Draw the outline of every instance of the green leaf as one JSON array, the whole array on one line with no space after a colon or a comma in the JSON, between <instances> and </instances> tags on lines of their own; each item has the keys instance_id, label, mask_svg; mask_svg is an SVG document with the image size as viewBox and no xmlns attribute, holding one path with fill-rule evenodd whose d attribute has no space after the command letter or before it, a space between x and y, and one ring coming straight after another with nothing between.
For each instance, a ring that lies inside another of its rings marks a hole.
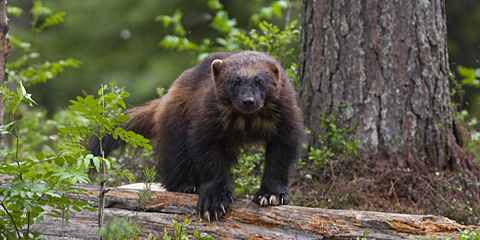
<instances>
[{"instance_id":1,"label":"green leaf","mask_svg":"<svg viewBox=\"0 0 480 240\"><path fill-rule=\"evenodd\" d=\"M273 10L270 6L270 8L266 7L268 8L262 8L260 11L260 12L265 18L270 19L272 18Z\"/></svg>"},{"instance_id":2,"label":"green leaf","mask_svg":"<svg viewBox=\"0 0 480 240\"><path fill-rule=\"evenodd\" d=\"M106 169L110 169L111 165L110 166L110 161L107 159L103 159Z\"/></svg>"},{"instance_id":3,"label":"green leaf","mask_svg":"<svg viewBox=\"0 0 480 240\"><path fill-rule=\"evenodd\" d=\"M36 154L36 158L40 161L44 159L45 155L43 152L40 152Z\"/></svg>"},{"instance_id":4,"label":"green leaf","mask_svg":"<svg viewBox=\"0 0 480 240\"><path fill-rule=\"evenodd\" d=\"M460 75L464 77L461 82L466 85L477 87L480 87L480 82L477 78L476 80L477 76L476 71L472 68L467 68L460 65L457 67L457 71L458 71Z\"/></svg>"},{"instance_id":5,"label":"green leaf","mask_svg":"<svg viewBox=\"0 0 480 240\"><path fill-rule=\"evenodd\" d=\"M96 168L97 172L100 172L100 161L98 157L93 157L92 160L93 163L95 168Z\"/></svg>"},{"instance_id":6,"label":"green leaf","mask_svg":"<svg viewBox=\"0 0 480 240\"><path fill-rule=\"evenodd\" d=\"M222 10L224 6L217 0L209 0L208 3L208 7L213 11L217 11Z\"/></svg>"},{"instance_id":7,"label":"green leaf","mask_svg":"<svg viewBox=\"0 0 480 240\"><path fill-rule=\"evenodd\" d=\"M63 167L65 164L65 159L61 157L57 157L53 159L55 164L58 166Z\"/></svg>"},{"instance_id":8,"label":"green leaf","mask_svg":"<svg viewBox=\"0 0 480 240\"><path fill-rule=\"evenodd\" d=\"M130 95L130 93L126 92L122 92L121 94L121 98L128 98Z\"/></svg>"},{"instance_id":9,"label":"green leaf","mask_svg":"<svg viewBox=\"0 0 480 240\"><path fill-rule=\"evenodd\" d=\"M475 69L475 74L477 78L480 78L480 68L476 68L478 69Z\"/></svg>"},{"instance_id":10,"label":"green leaf","mask_svg":"<svg viewBox=\"0 0 480 240\"><path fill-rule=\"evenodd\" d=\"M56 25L64 21L64 19L63 17L65 16L66 12L62 11L55 14L46 19L42 27L45 28L51 26Z\"/></svg>"},{"instance_id":11,"label":"green leaf","mask_svg":"<svg viewBox=\"0 0 480 240\"><path fill-rule=\"evenodd\" d=\"M122 108L126 109L126 105L124 101L121 99L120 99L116 102L121 105Z\"/></svg>"},{"instance_id":12,"label":"green leaf","mask_svg":"<svg viewBox=\"0 0 480 240\"><path fill-rule=\"evenodd\" d=\"M272 11L275 16L280 19L282 18L282 8L283 10L286 6L286 2L285 4L281 4L285 2L283 1L275 1L277 2L272 3L271 8L272 6Z\"/></svg>"},{"instance_id":13,"label":"green leaf","mask_svg":"<svg viewBox=\"0 0 480 240\"><path fill-rule=\"evenodd\" d=\"M7 6L7 12L12 15L18 17L23 13L23 10L21 8L12 6Z\"/></svg>"},{"instance_id":14,"label":"green leaf","mask_svg":"<svg viewBox=\"0 0 480 240\"><path fill-rule=\"evenodd\" d=\"M35 219L35 224L37 224L41 222L43 220L44 216L43 214L41 215Z\"/></svg>"},{"instance_id":15,"label":"green leaf","mask_svg":"<svg viewBox=\"0 0 480 240\"><path fill-rule=\"evenodd\" d=\"M12 190L19 190L24 188L29 182L28 180L19 180L13 183L12 184Z\"/></svg>"},{"instance_id":16,"label":"green leaf","mask_svg":"<svg viewBox=\"0 0 480 240\"><path fill-rule=\"evenodd\" d=\"M163 23L163 27L165 28L169 26L169 25L172 21L172 18L170 16L164 15L160 15L155 18L156 21L161 21Z\"/></svg>"}]
</instances>

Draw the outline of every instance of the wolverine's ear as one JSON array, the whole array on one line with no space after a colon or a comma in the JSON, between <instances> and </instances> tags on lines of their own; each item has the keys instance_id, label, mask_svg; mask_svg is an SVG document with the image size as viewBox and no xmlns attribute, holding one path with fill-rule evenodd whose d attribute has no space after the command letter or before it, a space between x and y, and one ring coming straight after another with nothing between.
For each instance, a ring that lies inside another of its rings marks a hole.
<instances>
[{"instance_id":1,"label":"wolverine's ear","mask_svg":"<svg viewBox=\"0 0 480 240\"><path fill-rule=\"evenodd\" d=\"M222 67L224 61L217 59L213 61L211 65L212 77L212 79L215 85L218 80L218 76Z\"/></svg>"},{"instance_id":2,"label":"wolverine's ear","mask_svg":"<svg viewBox=\"0 0 480 240\"><path fill-rule=\"evenodd\" d=\"M213 61L211 67L212 73L214 77L218 76L218 75L220 72L221 67L223 63L223 61L218 59L217 59Z\"/></svg>"},{"instance_id":3,"label":"wolverine's ear","mask_svg":"<svg viewBox=\"0 0 480 240\"><path fill-rule=\"evenodd\" d=\"M281 84L281 77L280 70L279 66L275 63L270 63L269 66L270 64L269 69L270 67L271 72L273 75L276 83Z\"/></svg>"}]
</instances>

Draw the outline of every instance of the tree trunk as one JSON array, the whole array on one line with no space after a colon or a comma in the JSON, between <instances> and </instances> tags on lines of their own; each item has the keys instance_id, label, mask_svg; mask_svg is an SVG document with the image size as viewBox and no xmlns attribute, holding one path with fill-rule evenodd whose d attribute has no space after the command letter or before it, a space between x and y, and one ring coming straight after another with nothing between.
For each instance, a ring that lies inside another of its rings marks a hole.
<instances>
[{"instance_id":1,"label":"tree trunk","mask_svg":"<svg viewBox=\"0 0 480 240\"><path fill-rule=\"evenodd\" d=\"M8 76L5 71L5 68L8 54L11 52L11 48L9 40L5 37L9 29L7 14L6 5L6 0L0 0L0 86L4 86L6 81L8 80ZM4 116L3 103L3 94L0 94L0 125L4 124L3 120ZM4 149L4 135L0 135L0 149Z\"/></svg>"},{"instance_id":2,"label":"tree trunk","mask_svg":"<svg viewBox=\"0 0 480 240\"><path fill-rule=\"evenodd\" d=\"M399 168L430 172L448 170L473 170L478 173L479 168L470 155L463 149L462 132L456 122L455 113L451 106L448 76L449 72L446 35L446 24L444 0L409 0L391 1L371 0L367 1L357 0L304 0L302 34L302 45L299 68L299 74L301 83L300 100L306 122L311 131L309 142L313 147L319 147L318 135L322 133L319 125L320 113L341 115L338 124L342 127L351 127L357 119L355 136L360 142L359 147L368 159L388 159L388 163ZM346 103L346 107L338 106Z\"/></svg>"}]
</instances>

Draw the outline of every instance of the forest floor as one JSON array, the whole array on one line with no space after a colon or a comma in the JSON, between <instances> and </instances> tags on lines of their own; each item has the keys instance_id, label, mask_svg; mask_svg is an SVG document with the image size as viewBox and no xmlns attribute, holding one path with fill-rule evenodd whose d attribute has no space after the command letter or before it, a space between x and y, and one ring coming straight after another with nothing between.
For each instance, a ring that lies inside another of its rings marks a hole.
<instances>
[{"instance_id":1,"label":"forest floor","mask_svg":"<svg viewBox=\"0 0 480 240\"><path fill-rule=\"evenodd\" d=\"M480 197L479 184L475 177L471 178L465 174L446 171L432 172L414 172L409 169L401 169L395 166L384 165L385 161L368 160L361 163L357 161L350 161L343 159L335 159L319 167L308 166L294 174L290 188L293 203L297 205L335 209L373 211L382 212L412 214L427 214L444 216L466 225L480 225ZM307 173L313 176L310 178L304 177Z\"/></svg>"}]
</instances>

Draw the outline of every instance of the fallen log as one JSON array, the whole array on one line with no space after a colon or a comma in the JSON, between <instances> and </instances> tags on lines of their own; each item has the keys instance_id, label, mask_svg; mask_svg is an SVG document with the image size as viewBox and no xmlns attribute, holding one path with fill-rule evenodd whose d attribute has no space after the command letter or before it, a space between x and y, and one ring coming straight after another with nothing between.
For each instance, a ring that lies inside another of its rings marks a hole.
<instances>
[{"instance_id":1,"label":"fallen log","mask_svg":"<svg viewBox=\"0 0 480 240\"><path fill-rule=\"evenodd\" d=\"M106 194L105 220L107 223L116 217L127 218L140 224L142 232L140 239L146 239L149 234L153 236L162 236L165 227L171 231L173 227L172 219L176 219L181 224L186 216L197 224L197 231L203 231L216 239L355 239L368 231L368 239L414 239L418 237L428 239L432 236L460 238L459 230L469 229L479 231L480 227L474 226L465 226L444 217L428 215L414 215L348 210L336 210L290 206L260 207L250 201L242 199L236 199L234 204L227 209L227 213L220 221L210 222L204 220L198 224L199 217L195 213L195 206L199 195L159 191L155 191L151 199L143 206L139 207L137 201L138 190L112 187ZM97 212L84 211L71 216L68 224L63 224L61 219L48 216L41 222L33 225L30 229L38 232L47 239L65 239L61 236L71 239L97 239ZM90 196L84 196L82 200L96 202L100 187L85 185L81 187L92 193ZM185 231L192 235L192 228L188 227Z\"/></svg>"}]
</instances>

